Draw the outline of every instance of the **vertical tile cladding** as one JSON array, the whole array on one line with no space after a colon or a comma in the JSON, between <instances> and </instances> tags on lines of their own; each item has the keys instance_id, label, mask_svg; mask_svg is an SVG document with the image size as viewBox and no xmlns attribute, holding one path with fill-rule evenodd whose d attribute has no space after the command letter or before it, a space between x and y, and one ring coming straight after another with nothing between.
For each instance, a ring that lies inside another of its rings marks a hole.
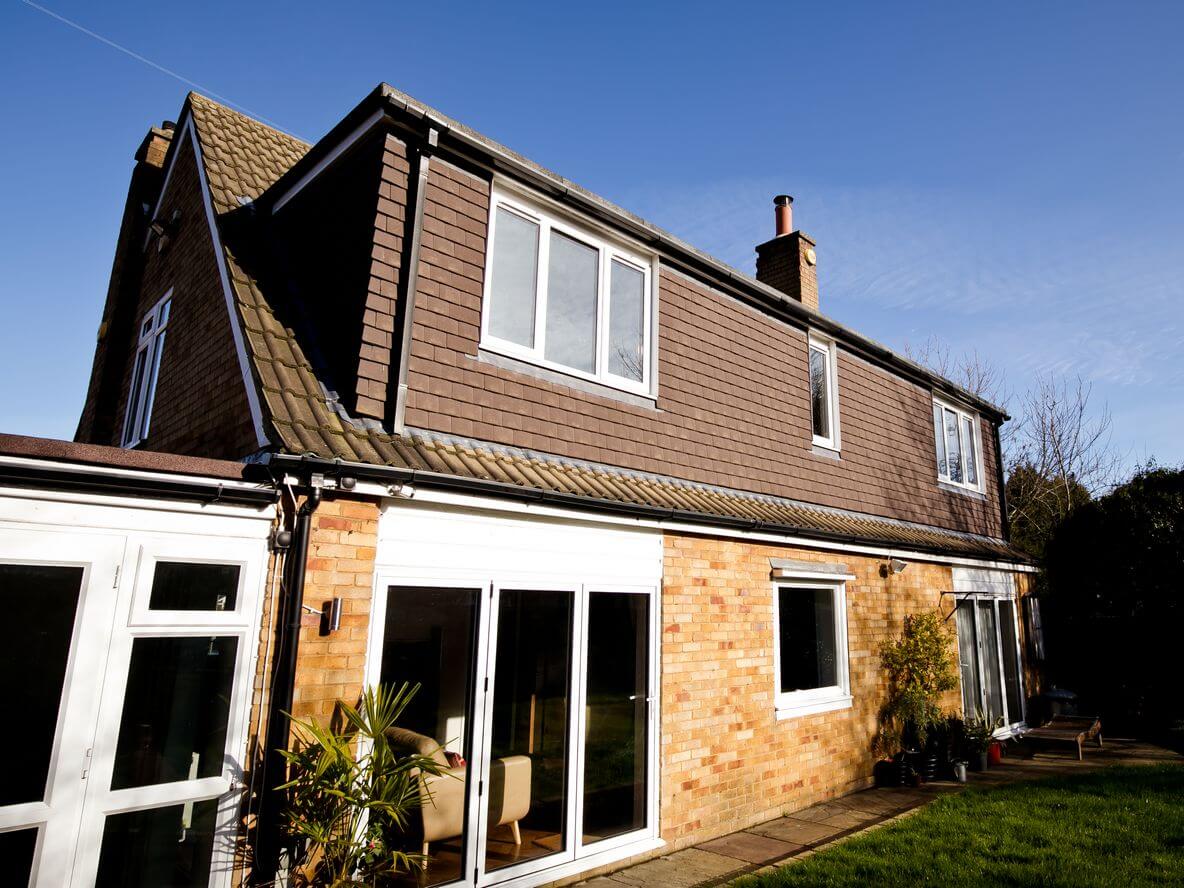
<instances>
[{"instance_id":1,"label":"vertical tile cladding","mask_svg":"<svg viewBox=\"0 0 1184 888\"><path fill-rule=\"evenodd\" d=\"M665 267L660 275L659 394L652 407L570 387L535 375L499 367L478 357L489 185L488 181L433 158L425 208L424 233L408 380L407 425L735 488L988 535L1000 534L993 437L989 421L981 421L987 496L948 491L938 486L929 392L840 349L838 367L842 452L840 461L812 453L806 334Z\"/></svg>"},{"instance_id":2,"label":"vertical tile cladding","mask_svg":"<svg viewBox=\"0 0 1184 888\"><path fill-rule=\"evenodd\" d=\"M882 559L699 536L665 535L661 654L661 835L676 849L869 785L875 758L870 750L886 688L879 661L880 645L900 633L905 615L942 607L941 592L952 587L949 567L913 561L903 573L880 578ZM777 721L774 704L773 607L770 557L820 562L843 562L856 579L846 583L849 665L853 706L847 709ZM957 689L944 700L948 709L956 710L960 699Z\"/></svg>"},{"instance_id":3,"label":"vertical tile cladding","mask_svg":"<svg viewBox=\"0 0 1184 888\"><path fill-rule=\"evenodd\" d=\"M142 316L172 288L172 304L152 412L149 437L139 448L236 460L255 451L258 446L234 341L213 243L206 216L192 141L187 132L177 145L173 171L157 216L167 220L180 210L179 224L165 250L158 252L156 238L149 242L135 314L137 329ZM138 337L133 336L129 353L123 359L123 380L117 405L97 405L95 410L115 410L112 440L103 443L119 445Z\"/></svg>"}]
</instances>

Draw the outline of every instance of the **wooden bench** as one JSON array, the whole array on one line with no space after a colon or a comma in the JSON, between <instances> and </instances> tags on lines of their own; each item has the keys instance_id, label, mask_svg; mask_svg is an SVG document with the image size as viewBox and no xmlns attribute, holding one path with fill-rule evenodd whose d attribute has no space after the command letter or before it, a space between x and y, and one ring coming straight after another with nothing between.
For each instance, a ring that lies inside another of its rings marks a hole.
<instances>
[{"instance_id":1,"label":"wooden bench","mask_svg":"<svg viewBox=\"0 0 1184 888\"><path fill-rule=\"evenodd\" d=\"M1083 759L1083 745L1086 740L1095 739L1099 749L1103 747L1100 718L1094 717L1086 717L1057 715L1045 724L1024 733L1023 739L1036 739L1075 744L1079 761Z\"/></svg>"}]
</instances>

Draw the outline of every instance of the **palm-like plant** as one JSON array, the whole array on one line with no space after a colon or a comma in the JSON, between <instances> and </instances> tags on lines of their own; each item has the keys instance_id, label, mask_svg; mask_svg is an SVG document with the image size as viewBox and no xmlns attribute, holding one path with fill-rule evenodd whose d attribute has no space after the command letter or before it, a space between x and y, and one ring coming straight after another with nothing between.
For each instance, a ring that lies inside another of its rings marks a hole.
<instances>
[{"instance_id":1,"label":"palm-like plant","mask_svg":"<svg viewBox=\"0 0 1184 888\"><path fill-rule=\"evenodd\" d=\"M401 850L399 839L405 832L410 815L427 800L421 775L442 773L442 766L427 756L393 754L385 732L393 727L420 686L405 683L400 687L380 686L366 689L357 708L340 701L338 706L345 723L340 731L309 721L292 720L297 738L293 749L281 751L289 766L290 780L279 788L288 792L287 822L289 833L304 846L295 874L293 884L321 888L376 885L382 877L425 868L426 856Z\"/></svg>"}]
</instances>

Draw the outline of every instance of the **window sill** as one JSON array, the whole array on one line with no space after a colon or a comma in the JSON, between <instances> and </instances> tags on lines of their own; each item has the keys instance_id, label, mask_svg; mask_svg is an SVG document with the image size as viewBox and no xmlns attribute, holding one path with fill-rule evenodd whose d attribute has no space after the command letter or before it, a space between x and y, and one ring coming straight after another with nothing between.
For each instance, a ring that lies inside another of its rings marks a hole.
<instances>
[{"instance_id":1,"label":"window sill","mask_svg":"<svg viewBox=\"0 0 1184 888\"><path fill-rule=\"evenodd\" d=\"M652 409L656 409L656 395L645 395L618 388L610 384L581 378L516 357L511 356L492 350L487 346L480 346L478 352L477 361L530 376L552 383L569 387L587 393L613 399L636 406Z\"/></svg>"},{"instance_id":2,"label":"window sill","mask_svg":"<svg viewBox=\"0 0 1184 888\"><path fill-rule=\"evenodd\" d=\"M956 484L939 479L938 484L939 488L948 492L955 493L985 502L987 499L986 495L980 490Z\"/></svg>"},{"instance_id":3,"label":"window sill","mask_svg":"<svg viewBox=\"0 0 1184 888\"><path fill-rule=\"evenodd\" d=\"M776 709L776 719L780 721L803 716L853 708L853 696L849 694L844 694L838 696L794 704L790 703L778 705Z\"/></svg>"},{"instance_id":4,"label":"window sill","mask_svg":"<svg viewBox=\"0 0 1184 888\"><path fill-rule=\"evenodd\" d=\"M837 461L841 461L841 454L839 449L832 445L814 442L810 452L816 456Z\"/></svg>"}]
</instances>

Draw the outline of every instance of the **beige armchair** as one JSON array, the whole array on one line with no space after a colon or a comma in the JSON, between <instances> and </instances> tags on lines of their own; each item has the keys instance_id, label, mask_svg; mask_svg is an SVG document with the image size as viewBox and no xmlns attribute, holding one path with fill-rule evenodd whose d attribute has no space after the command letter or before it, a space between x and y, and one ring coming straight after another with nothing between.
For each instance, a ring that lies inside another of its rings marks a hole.
<instances>
[{"instance_id":1,"label":"beige armchair","mask_svg":"<svg viewBox=\"0 0 1184 888\"><path fill-rule=\"evenodd\" d=\"M423 854L429 854L429 843L463 835L464 829L465 784L467 767L447 768L439 775L430 775L423 778L426 798L421 808L423 832ZM509 825L516 845L522 844L518 822L529 812L531 800L531 759L526 756L518 755L496 759L491 763L488 793L489 827ZM398 751L426 756L444 766L448 764L442 746L432 738L401 728L392 728L387 731L388 742Z\"/></svg>"}]
</instances>

